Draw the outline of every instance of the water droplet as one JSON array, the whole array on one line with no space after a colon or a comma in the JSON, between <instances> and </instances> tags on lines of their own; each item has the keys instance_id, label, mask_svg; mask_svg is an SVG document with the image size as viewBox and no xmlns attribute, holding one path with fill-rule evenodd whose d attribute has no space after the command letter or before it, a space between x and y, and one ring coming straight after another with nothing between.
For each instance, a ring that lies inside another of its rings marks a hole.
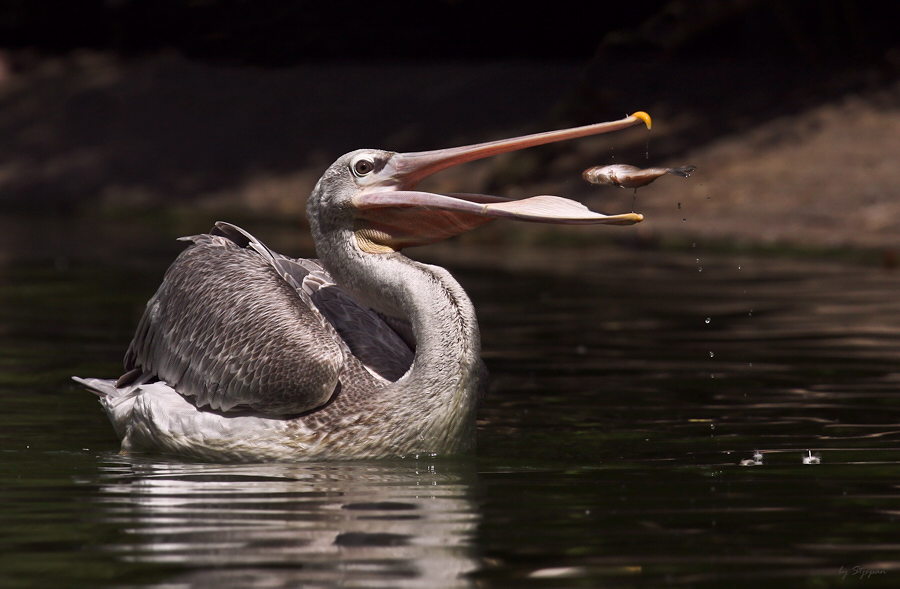
<instances>
[{"instance_id":1,"label":"water droplet","mask_svg":"<svg viewBox=\"0 0 900 589\"><path fill-rule=\"evenodd\" d=\"M699 263L699 259L696 259L696 263Z\"/></svg>"},{"instance_id":2,"label":"water droplet","mask_svg":"<svg viewBox=\"0 0 900 589\"><path fill-rule=\"evenodd\" d=\"M714 352L712 351L710 351L709 354L711 358L714 357Z\"/></svg>"},{"instance_id":3,"label":"water droplet","mask_svg":"<svg viewBox=\"0 0 900 589\"><path fill-rule=\"evenodd\" d=\"M702 267L698 268L698 271L701 272L702 272Z\"/></svg>"},{"instance_id":4,"label":"water droplet","mask_svg":"<svg viewBox=\"0 0 900 589\"><path fill-rule=\"evenodd\" d=\"M714 378L714 374L712 374L710 375L711 379Z\"/></svg>"},{"instance_id":5,"label":"water droplet","mask_svg":"<svg viewBox=\"0 0 900 589\"><path fill-rule=\"evenodd\" d=\"M710 424L711 429L715 429L715 425L714 424Z\"/></svg>"},{"instance_id":6,"label":"water droplet","mask_svg":"<svg viewBox=\"0 0 900 589\"><path fill-rule=\"evenodd\" d=\"M680 211L681 207L681 203L679 203L681 202L677 203L677 207Z\"/></svg>"},{"instance_id":7,"label":"water droplet","mask_svg":"<svg viewBox=\"0 0 900 589\"><path fill-rule=\"evenodd\" d=\"M686 222L686 218L683 218L683 222Z\"/></svg>"},{"instance_id":8,"label":"water droplet","mask_svg":"<svg viewBox=\"0 0 900 589\"><path fill-rule=\"evenodd\" d=\"M693 242L692 247L696 247L696 243L694 243Z\"/></svg>"},{"instance_id":9,"label":"water droplet","mask_svg":"<svg viewBox=\"0 0 900 589\"><path fill-rule=\"evenodd\" d=\"M708 324L711 322L711 318L709 317L708 316L705 320L705 323Z\"/></svg>"},{"instance_id":10,"label":"water droplet","mask_svg":"<svg viewBox=\"0 0 900 589\"><path fill-rule=\"evenodd\" d=\"M749 367L752 367L753 366L752 361L750 364L749 362Z\"/></svg>"},{"instance_id":11,"label":"water droplet","mask_svg":"<svg viewBox=\"0 0 900 589\"><path fill-rule=\"evenodd\" d=\"M737 268L739 271L741 268L741 267L739 264Z\"/></svg>"},{"instance_id":12,"label":"water droplet","mask_svg":"<svg viewBox=\"0 0 900 589\"><path fill-rule=\"evenodd\" d=\"M753 310L750 310L748 314L748 316L752 316Z\"/></svg>"}]
</instances>

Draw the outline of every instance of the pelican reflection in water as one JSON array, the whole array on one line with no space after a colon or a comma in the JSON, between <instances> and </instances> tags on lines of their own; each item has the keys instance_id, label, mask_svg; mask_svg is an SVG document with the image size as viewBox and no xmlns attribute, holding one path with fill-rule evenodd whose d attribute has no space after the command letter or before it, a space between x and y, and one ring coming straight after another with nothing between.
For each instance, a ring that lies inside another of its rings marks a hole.
<instances>
[{"instance_id":1,"label":"pelican reflection in water","mask_svg":"<svg viewBox=\"0 0 900 589\"><path fill-rule=\"evenodd\" d=\"M480 357L480 336L473 306L463 289L444 268L412 261L400 252L405 247L434 243L499 218L558 224L636 224L643 216L633 213L606 217L570 200L548 195L516 200L477 194L433 194L413 189L426 176L457 164L538 145L608 132L651 121L642 111L621 120L436 151L404 153L365 149L342 155L319 179L307 203L307 215L319 259L292 259L270 251L261 241L236 226L218 222L211 233L185 238L190 244L176 260L148 305L125 357L125 374L117 380L75 379L97 394L122 442L122 451L166 452L211 460L251 461L370 458L426 453L453 454L473 449L475 433L475 410L486 388L486 371Z\"/></svg>"},{"instance_id":2,"label":"pelican reflection in water","mask_svg":"<svg viewBox=\"0 0 900 589\"><path fill-rule=\"evenodd\" d=\"M104 464L96 500L106 524L126 530L118 539L101 547L131 562L172 566L165 579L152 587L215 587L220 589L274 587L415 587L459 589L477 586L468 575L480 567L474 543L481 517L476 498L477 470L471 461L449 460L363 461L244 464L189 463L145 457L115 457Z\"/></svg>"}]
</instances>

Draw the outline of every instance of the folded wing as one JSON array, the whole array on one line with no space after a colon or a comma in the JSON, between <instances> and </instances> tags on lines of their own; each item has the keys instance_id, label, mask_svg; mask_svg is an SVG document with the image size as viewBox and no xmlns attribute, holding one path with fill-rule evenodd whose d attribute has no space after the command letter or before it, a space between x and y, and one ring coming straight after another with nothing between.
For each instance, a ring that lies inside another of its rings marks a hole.
<instances>
[{"instance_id":1,"label":"folded wing","mask_svg":"<svg viewBox=\"0 0 900 589\"><path fill-rule=\"evenodd\" d=\"M274 253L249 234L231 224L219 223L212 234L186 238L193 242L170 267L159 290L149 302L125 358L125 369L158 377L199 406L223 412L250 409L272 415L289 415L307 412L325 404L337 390L344 365L352 354L383 380L397 380L413 361L411 348L373 312L360 306L332 283L328 275L315 260L295 260ZM320 310L314 299L319 299L325 310Z\"/></svg>"}]
</instances>

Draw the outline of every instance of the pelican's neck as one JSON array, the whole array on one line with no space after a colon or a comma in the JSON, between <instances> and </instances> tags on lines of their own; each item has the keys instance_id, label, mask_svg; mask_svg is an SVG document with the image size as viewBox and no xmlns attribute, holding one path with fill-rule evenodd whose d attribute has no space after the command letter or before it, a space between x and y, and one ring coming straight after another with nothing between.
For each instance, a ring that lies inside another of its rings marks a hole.
<instances>
[{"instance_id":1,"label":"pelican's neck","mask_svg":"<svg viewBox=\"0 0 900 589\"><path fill-rule=\"evenodd\" d=\"M448 271L440 267L419 263L399 253L371 254L359 250L353 232L347 232L342 239L328 240L327 244L317 242L317 251L321 260L337 284L362 304L385 314L407 320L411 323L416 345L413 366L409 373L392 385L391 395L396 397L396 411L407 414L409 419L422 422L422 430L417 435L430 443L422 451L456 451L468 449L474 438L474 412L486 376L480 357L480 335L473 305L464 291Z\"/></svg>"},{"instance_id":2,"label":"pelican's neck","mask_svg":"<svg viewBox=\"0 0 900 589\"><path fill-rule=\"evenodd\" d=\"M416 364L420 366L425 359L430 366L441 364L459 364L461 356L474 349L476 357L480 350L480 337L473 305L462 288L447 270L411 260L399 252L376 254L365 253L358 248L351 232L342 239L319 245L317 253L335 282L361 304L387 315L407 320L411 323L416 342Z\"/></svg>"}]
</instances>

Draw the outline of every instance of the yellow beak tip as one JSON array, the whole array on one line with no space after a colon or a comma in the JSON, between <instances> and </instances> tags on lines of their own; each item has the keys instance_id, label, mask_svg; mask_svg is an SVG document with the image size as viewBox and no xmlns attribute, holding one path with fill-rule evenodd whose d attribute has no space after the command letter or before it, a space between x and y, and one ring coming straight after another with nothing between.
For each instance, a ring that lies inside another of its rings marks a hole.
<instances>
[{"instance_id":1,"label":"yellow beak tip","mask_svg":"<svg viewBox=\"0 0 900 589\"><path fill-rule=\"evenodd\" d=\"M629 116L642 120L646 125L649 130L652 124L651 118L649 114L643 111L637 111Z\"/></svg>"}]
</instances>

